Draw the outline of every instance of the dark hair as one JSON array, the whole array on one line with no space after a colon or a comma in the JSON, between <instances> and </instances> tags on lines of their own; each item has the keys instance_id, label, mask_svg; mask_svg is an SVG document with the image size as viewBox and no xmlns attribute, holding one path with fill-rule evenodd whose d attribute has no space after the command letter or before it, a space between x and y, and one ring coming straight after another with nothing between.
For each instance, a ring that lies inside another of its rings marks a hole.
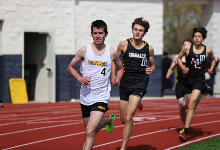
<instances>
[{"instance_id":1,"label":"dark hair","mask_svg":"<svg viewBox=\"0 0 220 150\"><path fill-rule=\"evenodd\" d=\"M163 55L168 55L168 52L164 52Z\"/></svg>"},{"instance_id":2,"label":"dark hair","mask_svg":"<svg viewBox=\"0 0 220 150\"><path fill-rule=\"evenodd\" d=\"M192 44L193 44L192 40L188 39L184 39L186 40L183 40L182 45L183 45L185 41L190 42Z\"/></svg>"},{"instance_id":3,"label":"dark hair","mask_svg":"<svg viewBox=\"0 0 220 150\"><path fill-rule=\"evenodd\" d=\"M206 40L207 35L207 31L204 27L198 28L200 27L195 27L193 30L192 38L193 38L195 33L198 32L200 32L202 35L204 40L205 38Z\"/></svg>"},{"instance_id":4,"label":"dark hair","mask_svg":"<svg viewBox=\"0 0 220 150\"><path fill-rule=\"evenodd\" d=\"M136 18L132 24L132 30L135 24L137 24L143 26L145 28L145 32L148 32L148 30L150 27L149 22L145 20L144 21L142 17L138 18Z\"/></svg>"},{"instance_id":5,"label":"dark hair","mask_svg":"<svg viewBox=\"0 0 220 150\"><path fill-rule=\"evenodd\" d=\"M93 27L95 27L99 29L100 28L104 28L104 31L106 35L107 33L107 24L102 20L95 20L97 21L93 21L91 25L91 32L93 32Z\"/></svg>"}]
</instances>

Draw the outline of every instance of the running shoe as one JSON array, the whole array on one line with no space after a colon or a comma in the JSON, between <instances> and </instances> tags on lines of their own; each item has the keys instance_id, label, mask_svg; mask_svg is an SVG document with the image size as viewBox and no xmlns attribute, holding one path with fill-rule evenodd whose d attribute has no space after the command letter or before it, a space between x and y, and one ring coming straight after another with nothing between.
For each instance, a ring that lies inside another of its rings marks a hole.
<instances>
[{"instance_id":1,"label":"running shoe","mask_svg":"<svg viewBox=\"0 0 220 150\"><path fill-rule=\"evenodd\" d=\"M185 127L181 130L180 131L179 133L182 134L184 133Z\"/></svg>"},{"instance_id":2,"label":"running shoe","mask_svg":"<svg viewBox=\"0 0 220 150\"><path fill-rule=\"evenodd\" d=\"M186 136L185 132L182 132L184 133L179 135L179 139L183 142L187 141L186 140Z\"/></svg>"},{"instance_id":3,"label":"running shoe","mask_svg":"<svg viewBox=\"0 0 220 150\"><path fill-rule=\"evenodd\" d=\"M114 123L115 117L116 119L116 114L114 113L112 113L109 118L111 118L113 121L112 120L112 124L108 125L106 125L106 130L109 134L110 133L113 131L114 127Z\"/></svg>"},{"instance_id":4,"label":"running shoe","mask_svg":"<svg viewBox=\"0 0 220 150\"><path fill-rule=\"evenodd\" d=\"M140 102L138 108L138 110L142 111L143 109L143 104L144 103Z\"/></svg>"}]
</instances>

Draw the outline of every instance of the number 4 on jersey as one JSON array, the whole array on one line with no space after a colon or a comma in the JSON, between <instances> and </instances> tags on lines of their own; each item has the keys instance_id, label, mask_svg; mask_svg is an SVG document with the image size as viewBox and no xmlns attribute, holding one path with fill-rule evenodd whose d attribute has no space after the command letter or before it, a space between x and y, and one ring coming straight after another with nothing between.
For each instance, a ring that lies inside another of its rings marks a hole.
<instances>
[{"instance_id":1,"label":"number 4 on jersey","mask_svg":"<svg viewBox=\"0 0 220 150\"><path fill-rule=\"evenodd\" d=\"M101 72L101 75L102 73L104 77L106 73L106 68L104 68Z\"/></svg>"}]
</instances>

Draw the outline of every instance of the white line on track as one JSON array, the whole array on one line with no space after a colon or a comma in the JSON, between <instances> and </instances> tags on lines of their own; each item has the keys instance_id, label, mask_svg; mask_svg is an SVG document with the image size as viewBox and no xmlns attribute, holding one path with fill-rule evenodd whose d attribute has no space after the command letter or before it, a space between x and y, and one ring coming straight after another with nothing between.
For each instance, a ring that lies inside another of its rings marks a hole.
<instances>
[{"instance_id":1,"label":"white line on track","mask_svg":"<svg viewBox=\"0 0 220 150\"><path fill-rule=\"evenodd\" d=\"M83 134L86 132L78 132L80 133L76 133L63 136L53 138L37 141L33 142L20 145L4 149L2 150L7 150L20 147L29 145L43 142L48 141L49 141L53 140L67 137L81 134ZM166 129L153 132L143 134L135 136L130 137L132 138L134 138L138 137L152 134L162 132L172 130L177 128L169 128L171 129ZM216 121L214 121L201 123L190 125L193 126L205 124L208 124L213 123L220 122L220 120ZM115 141L99 145L92 147L94 148L106 145L113 143L115 143L123 140L121 139L116 141Z\"/></svg>"},{"instance_id":2,"label":"white line on track","mask_svg":"<svg viewBox=\"0 0 220 150\"><path fill-rule=\"evenodd\" d=\"M49 141L62 138L72 136L79 134L82 134L86 132L81 132L79 133L71 134L63 136L52 138L39 141L37 141L33 142L20 145L8 148L4 149L1 150L7 150L16 148L29 145L43 142L48 141Z\"/></svg>"},{"instance_id":3,"label":"white line on track","mask_svg":"<svg viewBox=\"0 0 220 150\"><path fill-rule=\"evenodd\" d=\"M39 108L41 107L29 108L25 108L21 107L20 109L15 109L9 110L9 107L7 110L3 111L0 112L1 114L4 113L19 112L26 112L33 111L31 112L36 111L34 112L38 111L42 111L40 112L47 110L47 111L50 110L48 111L60 110L64 110L68 109L75 110L73 109L80 110L80 108L76 107L78 108L76 108L69 106L57 107L53 106L55 107L43 107Z\"/></svg>"},{"instance_id":4,"label":"white line on track","mask_svg":"<svg viewBox=\"0 0 220 150\"><path fill-rule=\"evenodd\" d=\"M165 132L163 131L168 131L176 129L177 128L169 128L171 129L166 129L153 132L143 134L130 137L130 139L139 137L148 135L156 133ZM121 141L124 139L119 139L121 140L118 140L106 143L94 146L93 148L99 147L107 145L114 143L116 143ZM220 120L216 121L215 121L200 123L191 125L191 126L195 126L200 125L213 123L220 122Z\"/></svg>"},{"instance_id":5,"label":"white line on track","mask_svg":"<svg viewBox=\"0 0 220 150\"><path fill-rule=\"evenodd\" d=\"M217 136L219 136L220 134L220 133L213 135L202 138L195 140L187 142L186 143L175 146L165 149L165 150L169 150L180 147L187 145L191 143L193 143L206 139L211 138Z\"/></svg>"},{"instance_id":6,"label":"white line on track","mask_svg":"<svg viewBox=\"0 0 220 150\"><path fill-rule=\"evenodd\" d=\"M81 122L77 122L73 123L64 124L52 126L43 127L31 129L18 131L14 132L4 133L5 134L0 134L0 136L8 135L11 134L20 133L24 132L37 130L50 128L57 127L65 126L72 125L80 123L84 123L82 121Z\"/></svg>"},{"instance_id":7,"label":"white line on track","mask_svg":"<svg viewBox=\"0 0 220 150\"><path fill-rule=\"evenodd\" d=\"M79 124L83 123L82 121L80 122L65 124L57 125L45 127L31 129L18 131L14 132L12 132L0 134L0 136L12 134L25 132L37 130L48 128L50 128L69 125L75 124ZM164 121L176 119L179 119L179 117L174 117L176 118L169 118L156 120L150 121L138 122L132 124L135 125L149 123ZM196 115L199 116L204 116L209 115L218 114L220 113L208 113L210 114L206 114ZM124 125L118 125L120 126L115 126L114 128L124 127ZM105 130L105 128L100 129L103 130Z\"/></svg>"},{"instance_id":8,"label":"white line on track","mask_svg":"<svg viewBox=\"0 0 220 150\"><path fill-rule=\"evenodd\" d=\"M9 125L13 124L26 123L32 121L40 121L45 120L58 119L72 117L77 117L82 115L71 115L69 116L64 116L58 117L48 118L46 117L43 119L29 120L25 121L15 122L10 123L0 124L0 126Z\"/></svg>"},{"instance_id":9,"label":"white line on track","mask_svg":"<svg viewBox=\"0 0 220 150\"><path fill-rule=\"evenodd\" d=\"M64 110L59 111L51 112L36 113L25 114L19 115L15 114L3 115L3 117L0 117L0 119L12 117L16 117L27 116L39 115L50 114L57 114L64 113ZM74 113L71 111L65 111L65 113Z\"/></svg>"}]
</instances>

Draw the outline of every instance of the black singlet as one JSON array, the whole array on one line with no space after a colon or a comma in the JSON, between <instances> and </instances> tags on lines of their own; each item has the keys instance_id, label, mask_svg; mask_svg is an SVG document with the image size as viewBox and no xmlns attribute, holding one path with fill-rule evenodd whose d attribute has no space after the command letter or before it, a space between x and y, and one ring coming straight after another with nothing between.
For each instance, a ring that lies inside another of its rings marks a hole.
<instances>
[{"instance_id":1,"label":"black singlet","mask_svg":"<svg viewBox=\"0 0 220 150\"><path fill-rule=\"evenodd\" d=\"M129 88L136 88L140 89L145 88L147 87L148 79L149 76L145 73L146 66L148 65L149 55L149 44L148 46L147 42L143 41L144 43L144 44L143 48L139 50L135 48L134 47L132 44L131 39L128 39L128 45L124 55L122 57L122 62L124 69L124 73L120 82L120 86L122 87Z\"/></svg>"},{"instance_id":2,"label":"black singlet","mask_svg":"<svg viewBox=\"0 0 220 150\"><path fill-rule=\"evenodd\" d=\"M190 82L205 82L205 74L204 76L205 71L205 67L207 59L206 56L206 46L204 45L203 44L204 48L204 49L202 53L200 54L195 54L193 51L193 43L190 48L188 56L186 58L186 67L190 68L189 69L189 71L186 75L187 80Z\"/></svg>"}]
</instances>

